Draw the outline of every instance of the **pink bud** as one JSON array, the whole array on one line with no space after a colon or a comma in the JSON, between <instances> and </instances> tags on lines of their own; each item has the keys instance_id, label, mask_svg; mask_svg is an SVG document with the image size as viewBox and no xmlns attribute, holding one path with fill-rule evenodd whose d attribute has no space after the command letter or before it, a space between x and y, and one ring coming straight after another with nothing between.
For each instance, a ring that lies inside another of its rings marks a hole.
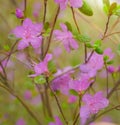
<instances>
[{"instance_id":1,"label":"pink bud","mask_svg":"<svg viewBox=\"0 0 120 125\"><path fill-rule=\"evenodd\" d=\"M16 8L16 12L15 13L17 18L23 18L24 16L24 14L22 10L18 8Z\"/></svg>"}]
</instances>

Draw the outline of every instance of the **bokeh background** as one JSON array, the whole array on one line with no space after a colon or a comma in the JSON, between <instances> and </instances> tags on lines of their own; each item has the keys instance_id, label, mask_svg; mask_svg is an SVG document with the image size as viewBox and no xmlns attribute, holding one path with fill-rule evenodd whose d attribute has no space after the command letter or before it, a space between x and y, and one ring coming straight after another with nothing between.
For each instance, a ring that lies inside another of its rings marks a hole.
<instances>
[{"instance_id":1,"label":"bokeh background","mask_svg":"<svg viewBox=\"0 0 120 125\"><path fill-rule=\"evenodd\" d=\"M41 99L36 88L31 79L27 77L29 73L29 62L27 62L24 54L15 53L11 57L11 61L7 69L8 76L13 87L25 100L29 104L31 109L38 112L38 116L45 120L44 121L43 125L47 124L50 120L49 116L45 118L44 117L42 109ZM22 22L18 19L17 19L14 13L17 7L23 9L23 0L0 0L0 58L4 58L6 54L5 51L9 51L10 47L15 43L15 39L11 35L11 31L18 25ZM93 42L101 37L104 31L107 18L106 14L103 10L103 4L102 0L86 0L92 8L94 13L93 16L86 16L75 9L76 16L79 27L80 27L81 33L90 36ZM0 88L0 125L16 125L18 120L25 120L27 125L36 125L36 123L26 111L19 102L19 101L4 90ZM52 42L50 51L56 56L56 51L59 57L55 57L56 63L60 69L66 66L74 66L78 64L83 62L83 47L81 44L78 51L73 51L69 56L66 52L62 47L62 45L55 42ZM43 17L43 0L27 0L27 17L32 19L32 20L37 22L41 22ZM120 54L118 51L118 47L120 43L120 34L116 34L104 40L103 46L102 44L103 49L107 48L111 48L115 54L114 66L120 65ZM72 16L71 9L68 7L66 10L60 13L56 26L56 28L59 28L59 23L67 21L72 24L73 33L77 32ZM114 110L97 121L109 121L120 124L120 110ZM46 21L52 22L54 15L56 12L57 6L53 0L48 0L47 13ZM113 15L110 21L108 33L120 30L120 23L119 17ZM61 98L62 106L66 114L70 120L74 108L74 104L67 105L66 99L63 95ZM97 84L95 87L96 91L99 90L105 90L105 78L97 78ZM120 103L120 93L118 93L119 100L113 97L112 99L113 105ZM56 106L54 99L50 96L51 105L52 107ZM116 21L118 19L118 23L113 30L112 27ZM116 2L120 3L120 0L111 0L111 3ZM58 112L57 106L54 110L55 114L59 113ZM109 79L111 86L112 84L112 78ZM63 49L58 49L57 47L61 47Z\"/></svg>"}]
</instances>

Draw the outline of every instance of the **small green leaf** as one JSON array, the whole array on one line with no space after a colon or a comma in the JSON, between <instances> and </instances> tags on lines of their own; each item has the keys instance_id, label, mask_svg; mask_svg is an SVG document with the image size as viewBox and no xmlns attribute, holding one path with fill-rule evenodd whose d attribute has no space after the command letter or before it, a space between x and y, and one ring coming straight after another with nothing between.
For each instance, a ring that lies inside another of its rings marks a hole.
<instances>
[{"instance_id":1,"label":"small green leaf","mask_svg":"<svg viewBox=\"0 0 120 125\"><path fill-rule=\"evenodd\" d=\"M116 8L117 7L117 3L115 2L111 4L109 9L109 13L110 15L114 13L113 12Z\"/></svg>"},{"instance_id":2,"label":"small green leaf","mask_svg":"<svg viewBox=\"0 0 120 125\"><path fill-rule=\"evenodd\" d=\"M50 34L51 28L49 28L44 32L45 33L41 35L44 37L46 37L50 36Z\"/></svg>"},{"instance_id":3,"label":"small green leaf","mask_svg":"<svg viewBox=\"0 0 120 125\"><path fill-rule=\"evenodd\" d=\"M108 61L107 64L110 65L114 63L114 61L112 60L110 61Z\"/></svg>"},{"instance_id":4,"label":"small green leaf","mask_svg":"<svg viewBox=\"0 0 120 125\"><path fill-rule=\"evenodd\" d=\"M92 43L86 43L85 45L87 46L85 47L92 48L94 47L90 44Z\"/></svg>"},{"instance_id":5,"label":"small green leaf","mask_svg":"<svg viewBox=\"0 0 120 125\"><path fill-rule=\"evenodd\" d=\"M83 5L80 9L79 7L79 11L88 16L92 16L93 15L93 11L89 4L85 1L83 1Z\"/></svg>"},{"instance_id":6,"label":"small green leaf","mask_svg":"<svg viewBox=\"0 0 120 125\"><path fill-rule=\"evenodd\" d=\"M109 16L109 7L105 4L104 3L103 9L107 16L108 14Z\"/></svg>"},{"instance_id":7,"label":"small green leaf","mask_svg":"<svg viewBox=\"0 0 120 125\"><path fill-rule=\"evenodd\" d=\"M106 4L109 8L110 5L110 1L108 0L103 0L103 4Z\"/></svg>"},{"instance_id":8,"label":"small green leaf","mask_svg":"<svg viewBox=\"0 0 120 125\"><path fill-rule=\"evenodd\" d=\"M98 47L99 48L95 48L95 52L99 54L103 54L103 50L102 49Z\"/></svg>"},{"instance_id":9,"label":"small green leaf","mask_svg":"<svg viewBox=\"0 0 120 125\"><path fill-rule=\"evenodd\" d=\"M72 31L72 27L70 23L69 22L65 22L66 25L69 31Z\"/></svg>"},{"instance_id":10,"label":"small green leaf","mask_svg":"<svg viewBox=\"0 0 120 125\"><path fill-rule=\"evenodd\" d=\"M47 30L48 29L50 25L49 22L46 22L44 25L44 29Z\"/></svg>"},{"instance_id":11,"label":"small green leaf","mask_svg":"<svg viewBox=\"0 0 120 125\"><path fill-rule=\"evenodd\" d=\"M9 51L10 49L10 47L8 45L4 45L3 49L4 47L4 50Z\"/></svg>"},{"instance_id":12,"label":"small green leaf","mask_svg":"<svg viewBox=\"0 0 120 125\"><path fill-rule=\"evenodd\" d=\"M45 84L46 82L46 80L44 76L42 75L38 76L34 78L35 83L40 84Z\"/></svg>"},{"instance_id":13,"label":"small green leaf","mask_svg":"<svg viewBox=\"0 0 120 125\"><path fill-rule=\"evenodd\" d=\"M76 96L80 95L74 90L72 89L68 92L71 92L69 93Z\"/></svg>"},{"instance_id":14,"label":"small green leaf","mask_svg":"<svg viewBox=\"0 0 120 125\"><path fill-rule=\"evenodd\" d=\"M52 73L56 73L57 71L56 65L55 65L54 61L49 61L48 64L48 68L51 74Z\"/></svg>"},{"instance_id":15,"label":"small green leaf","mask_svg":"<svg viewBox=\"0 0 120 125\"><path fill-rule=\"evenodd\" d=\"M75 37L78 41L85 43L87 43L91 41L91 38L89 36L80 34L76 34Z\"/></svg>"},{"instance_id":16,"label":"small green leaf","mask_svg":"<svg viewBox=\"0 0 120 125\"><path fill-rule=\"evenodd\" d=\"M119 16L120 16L120 6L119 4L113 12L114 15Z\"/></svg>"},{"instance_id":17,"label":"small green leaf","mask_svg":"<svg viewBox=\"0 0 120 125\"><path fill-rule=\"evenodd\" d=\"M103 60L104 58L104 62L108 62L107 61L109 58L109 56L104 56Z\"/></svg>"},{"instance_id":18,"label":"small green leaf","mask_svg":"<svg viewBox=\"0 0 120 125\"><path fill-rule=\"evenodd\" d=\"M101 45L102 41L101 40L97 40L97 42L96 40L93 46L95 48L99 48Z\"/></svg>"}]
</instances>

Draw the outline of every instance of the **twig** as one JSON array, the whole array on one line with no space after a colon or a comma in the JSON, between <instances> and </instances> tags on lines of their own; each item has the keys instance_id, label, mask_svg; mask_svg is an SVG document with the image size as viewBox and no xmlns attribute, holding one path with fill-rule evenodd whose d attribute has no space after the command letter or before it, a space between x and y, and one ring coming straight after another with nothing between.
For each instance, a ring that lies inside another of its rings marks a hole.
<instances>
[{"instance_id":1,"label":"twig","mask_svg":"<svg viewBox=\"0 0 120 125\"><path fill-rule=\"evenodd\" d=\"M52 27L49 38L48 39L48 44L44 55L43 58L45 57L50 47L51 42L54 29L59 13L60 9L60 5L57 10L56 16L55 16Z\"/></svg>"},{"instance_id":2,"label":"twig","mask_svg":"<svg viewBox=\"0 0 120 125\"><path fill-rule=\"evenodd\" d=\"M58 98L56 95L56 94L52 89L49 83L48 78L46 78L46 81L49 88L53 94L55 98L57 104L60 112L66 124L67 125L68 125L68 122L65 117L62 109Z\"/></svg>"}]
</instances>

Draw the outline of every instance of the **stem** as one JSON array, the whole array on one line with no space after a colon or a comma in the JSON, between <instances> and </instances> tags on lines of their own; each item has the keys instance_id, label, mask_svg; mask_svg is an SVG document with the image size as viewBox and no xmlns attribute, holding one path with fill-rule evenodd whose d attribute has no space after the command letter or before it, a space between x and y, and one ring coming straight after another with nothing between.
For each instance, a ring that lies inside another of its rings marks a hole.
<instances>
[{"instance_id":1,"label":"stem","mask_svg":"<svg viewBox=\"0 0 120 125\"><path fill-rule=\"evenodd\" d=\"M27 0L24 0L24 14L26 18L26 14L27 4Z\"/></svg>"},{"instance_id":2,"label":"stem","mask_svg":"<svg viewBox=\"0 0 120 125\"><path fill-rule=\"evenodd\" d=\"M43 24L45 24L46 17L47 7L47 0L44 0L44 15L43 20Z\"/></svg>"},{"instance_id":3,"label":"stem","mask_svg":"<svg viewBox=\"0 0 120 125\"><path fill-rule=\"evenodd\" d=\"M113 110L114 109L119 108L120 106L120 105L116 105L118 106L115 106L103 112L97 116L96 116L94 120L98 119L98 118L107 113Z\"/></svg>"},{"instance_id":4,"label":"stem","mask_svg":"<svg viewBox=\"0 0 120 125\"><path fill-rule=\"evenodd\" d=\"M52 118L53 118L53 116L50 104L48 93L46 85L45 87L45 95L46 99L45 97L46 101L46 107L48 111L49 116Z\"/></svg>"},{"instance_id":5,"label":"stem","mask_svg":"<svg viewBox=\"0 0 120 125\"><path fill-rule=\"evenodd\" d=\"M51 42L53 33L57 19L59 14L60 9L60 5L57 10L57 12L55 18L53 22L53 24L50 34L48 41L48 44L44 55L43 58L45 57L50 47Z\"/></svg>"},{"instance_id":6,"label":"stem","mask_svg":"<svg viewBox=\"0 0 120 125\"><path fill-rule=\"evenodd\" d=\"M106 78L106 94L108 97L108 86L109 88L108 83L109 83L108 80L109 80L108 75L107 65L105 61L104 66L105 64L106 73L107 77Z\"/></svg>"},{"instance_id":7,"label":"stem","mask_svg":"<svg viewBox=\"0 0 120 125\"><path fill-rule=\"evenodd\" d=\"M74 21L78 31L80 34L80 30L76 20L74 11L73 7L71 7L73 18Z\"/></svg>"},{"instance_id":8,"label":"stem","mask_svg":"<svg viewBox=\"0 0 120 125\"><path fill-rule=\"evenodd\" d=\"M48 81L48 78L46 78L46 81L49 88L53 94L55 98L57 104L60 112L66 124L67 125L68 125L68 122L65 117L62 109L58 98L56 94L52 89Z\"/></svg>"},{"instance_id":9,"label":"stem","mask_svg":"<svg viewBox=\"0 0 120 125\"><path fill-rule=\"evenodd\" d=\"M120 84L120 78L116 83L115 85L109 93L108 92L107 98L109 99L112 95L114 92L115 90L116 92L116 90Z\"/></svg>"},{"instance_id":10,"label":"stem","mask_svg":"<svg viewBox=\"0 0 120 125\"><path fill-rule=\"evenodd\" d=\"M111 16L112 15L108 15L108 17L105 29L103 36L101 40L103 40L104 39L109 27L108 28L110 20Z\"/></svg>"},{"instance_id":11,"label":"stem","mask_svg":"<svg viewBox=\"0 0 120 125\"><path fill-rule=\"evenodd\" d=\"M78 113L73 123L73 125L75 125L77 122L80 115L80 113ZM79 109L81 106L81 101L82 97L83 96L79 95Z\"/></svg>"}]
</instances>

